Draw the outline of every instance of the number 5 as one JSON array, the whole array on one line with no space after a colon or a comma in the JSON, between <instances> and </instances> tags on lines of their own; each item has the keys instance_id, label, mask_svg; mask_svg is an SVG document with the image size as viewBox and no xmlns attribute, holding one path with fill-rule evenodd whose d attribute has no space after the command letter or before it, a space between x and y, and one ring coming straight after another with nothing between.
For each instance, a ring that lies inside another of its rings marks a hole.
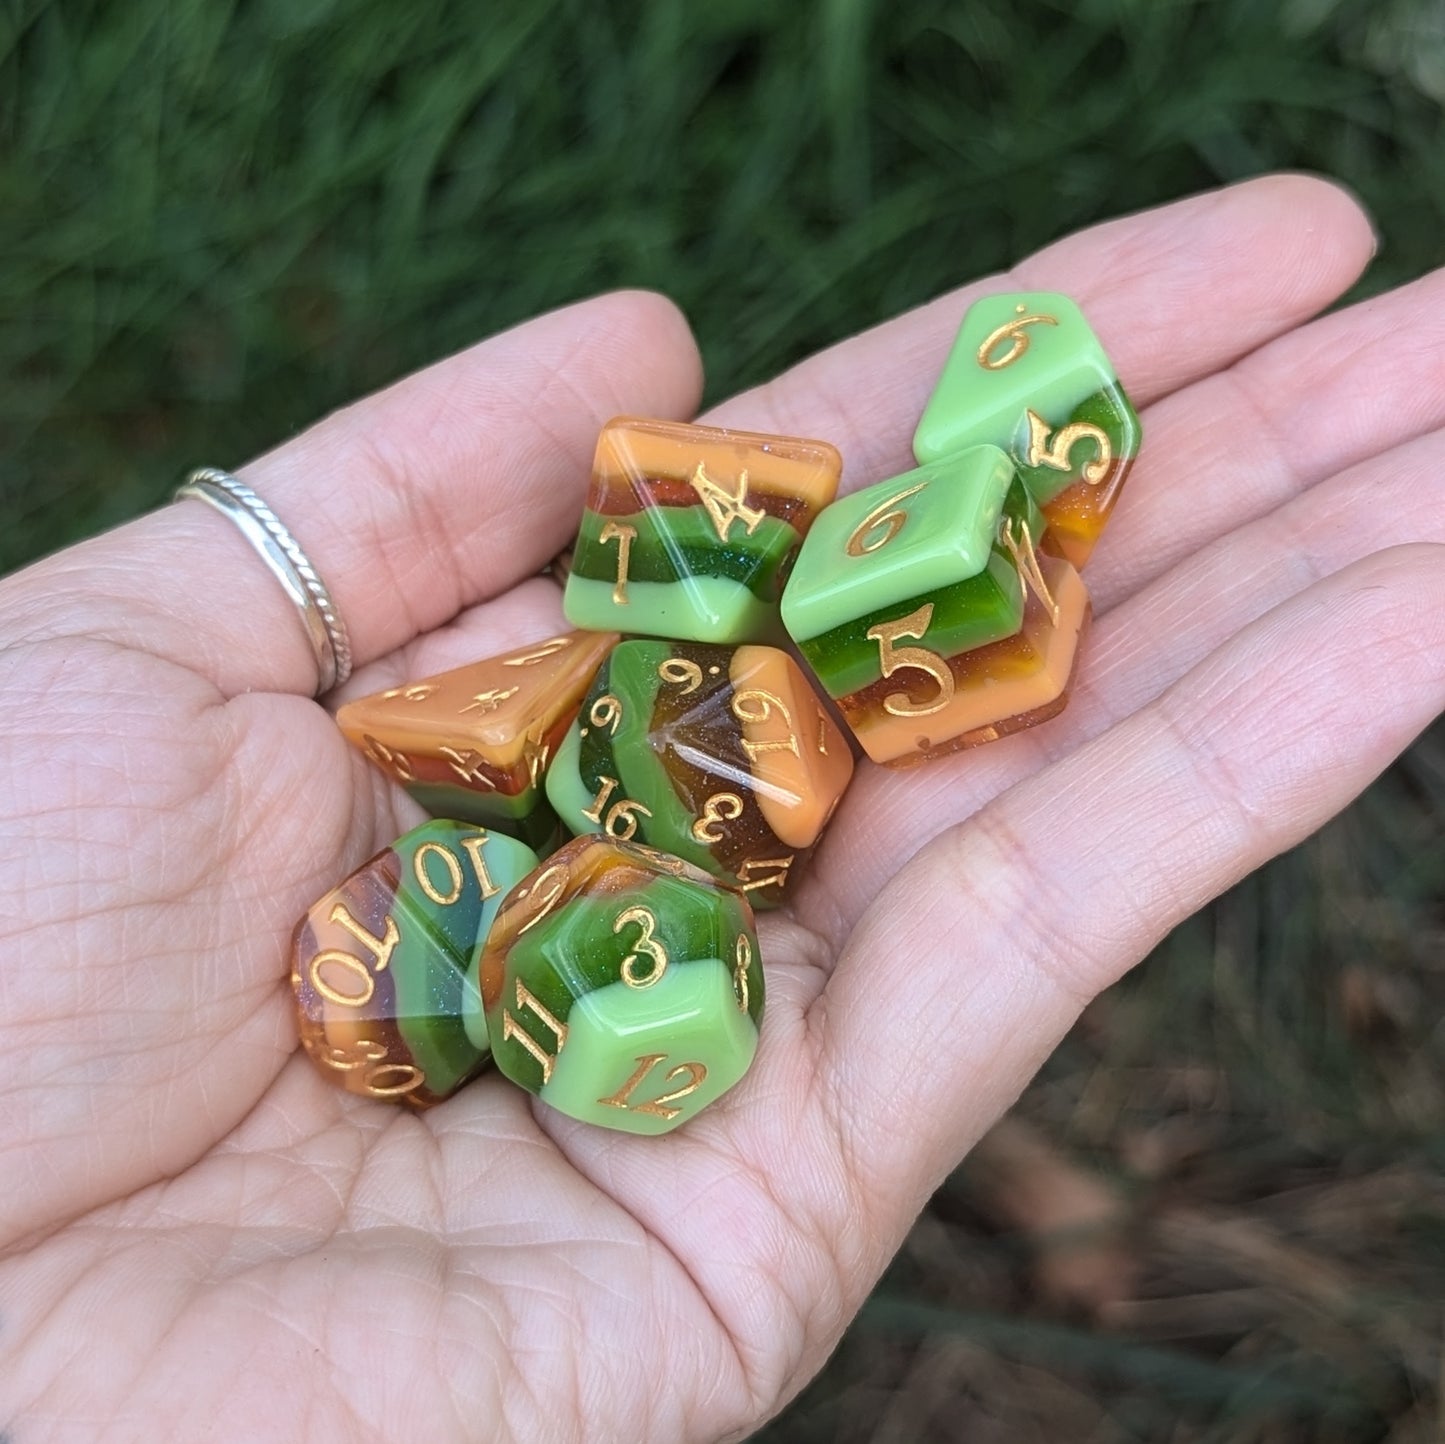
<instances>
[{"instance_id":1,"label":"number 5","mask_svg":"<svg viewBox=\"0 0 1445 1444\"><path fill-rule=\"evenodd\" d=\"M935 604L929 602L905 617L869 628L866 637L879 643L882 673L885 678L904 668L911 667L929 674L939 684L939 695L932 703L915 705L902 693L892 693L884 698L883 707L891 715L905 717L929 715L943 709L954 696L955 684L953 674L942 658L927 649L916 647L897 648L892 644L902 637L922 639L932 619Z\"/></svg>"}]
</instances>

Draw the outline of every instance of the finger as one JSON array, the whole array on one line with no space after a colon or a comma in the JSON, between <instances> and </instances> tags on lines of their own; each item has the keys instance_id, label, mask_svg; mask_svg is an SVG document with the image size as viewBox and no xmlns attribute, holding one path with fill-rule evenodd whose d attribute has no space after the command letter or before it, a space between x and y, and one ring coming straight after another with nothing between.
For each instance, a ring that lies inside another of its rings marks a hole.
<instances>
[{"instance_id":1,"label":"finger","mask_svg":"<svg viewBox=\"0 0 1445 1444\"><path fill-rule=\"evenodd\" d=\"M1231 367L1161 401L1144 417L1148 441L1130 478L1127 503L1119 508L1088 575L1095 606L1109 606L1209 542L1361 460L1445 424L1445 389L1439 383L1445 360L1445 270L1406 287L1320 319L1257 350Z\"/></svg>"},{"instance_id":2,"label":"finger","mask_svg":"<svg viewBox=\"0 0 1445 1444\"><path fill-rule=\"evenodd\" d=\"M1375 555L1290 600L1220 648L1155 702L1073 755L1009 791L971 822L942 834L911 863L864 918L828 986L820 1020L827 1096L848 1100L839 1120L846 1155L856 1159L865 1192L901 1219L1014 1097L1091 998L1136 962L1176 924L1260 863L1301 840L1357 794L1445 705L1445 548L1418 545ZM1370 686L1360 686L1362 658L1369 658ZM935 1106L938 1099L967 1101L959 1108ZM901 1104L917 1102L900 1127Z\"/></svg>"},{"instance_id":3,"label":"finger","mask_svg":"<svg viewBox=\"0 0 1445 1444\"><path fill-rule=\"evenodd\" d=\"M619 410L671 417L691 415L700 386L700 363L687 325L672 303L646 293L624 293L568 307L501 334L342 411L244 469L241 473L286 524L333 594L359 663L382 655L539 569L574 534L599 426ZM64 635L67 628L167 657L212 679L225 696L253 689L313 693L317 667L293 605L232 523L208 507L190 502L165 509L23 572L0 589L0 611L8 637Z\"/></svg>"},{"instance_id":4,"label":"finger","mask_svg":"<svg viewBox=\"0 0 1445 1444\"><path fill-rule=\"evenodd\" d=\"M845 491L911 468L910 438L968 306L979 296L1011 288L1065 291L1078 301L1115 364L1130 399L1139 407L1231 362L1329 305L1354 281L1374 250L1373 232L1357 203L1336 185L1300 176L1275 176L1193 197L1153 211L1105 223L1052 245L1007 273L977 282L823 351L766 385L732 399L706 419L761 430L829 438L846 458ZM1156 444L1146 425L1147 445Z\"/></svg>"},{"instance_id":5,"label":"finger","mask_svg":"<svg viewBox=\"0 0 1445 1444\"><path fill-rule=\"evenodd\" d=\"M1147 704L1235 634L1308 586L1381 549L1419 541L1445 543L1445 514L1428 503L1439 487L1439 457L1445 449L1445 432L1436 432L1354 467L1183 561L1170 572L1100 617L1086 638L1068 710L1058 719L979 750L956 755L906 773L861 767L795 901L798 908L838 946L893 872L946 827L963 820L1016 783L1072 752Z\"/></svg>"}]
</instances>

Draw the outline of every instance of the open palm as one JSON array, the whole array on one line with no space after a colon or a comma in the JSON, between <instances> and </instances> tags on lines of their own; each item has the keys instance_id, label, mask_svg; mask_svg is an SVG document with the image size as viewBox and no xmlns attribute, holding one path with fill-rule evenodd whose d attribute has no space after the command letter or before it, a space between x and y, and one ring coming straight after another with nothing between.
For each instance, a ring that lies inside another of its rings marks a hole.
<instances>
[{"instance_id":1,"label":"open palm","mask_svg":"<svg viewBox=\"0 0 1445 1444\"><path fill-rule=\"evenodd\" d=\"M1341 808L1445 705L1444 276L1316 321L1370 256L1370 229L1350 199L1322 182L1281 177L1209 195L1067 239L1017 268L835 347L708 418L838 443L848 491L909 467L909 434L970 297L999 287L1064 290L1079 299L1145 416L1144 454L1087 576L1097 610L1070 710L1047 727L904 774L862 765L792 907L760 925L770 1001L754 1072L679 1134L650 1140L575 1125L495 1077L418 1116L334 1091L296 1051L287 974L289 929L313 900L420 816L350 750L316 702L311 654L284 595L225 521L202 506L174 506L0 583L0 1057L0 1427L18 1440L222 1437L327 1440L704 1440L745 1434L817 1370L936 1183L1008 1105L1087 1002L1190 911ZM597 427L615 412L690 417L699 389L697 352L680 316L658 297L620 294L554 313L485 343L325 422L243 473L289 525L333 588L361 661L351 695L548 636L562 626L558 588L535 573L575 529Z\"/></svg>"}]
</instances>

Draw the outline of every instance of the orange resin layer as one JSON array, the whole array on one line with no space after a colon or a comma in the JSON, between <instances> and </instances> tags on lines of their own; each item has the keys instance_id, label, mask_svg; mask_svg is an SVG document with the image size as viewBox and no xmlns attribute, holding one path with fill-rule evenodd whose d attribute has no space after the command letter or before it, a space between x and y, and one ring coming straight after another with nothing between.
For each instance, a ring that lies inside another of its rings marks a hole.
<instances>
[{"instance_id":1,"label":"orange resin layer","mask_svg":"<svg viewBox=\"0 0 1445 1444\"><path fill-rule=\"evenodd\" d=\"M842 457L828 442L621 416L607 423L599 437L587 507L599 512L608 494L645 480L661 504L698 505L699 496L690 483L701 466L714 482L731 490L746 471L748 504L767 511L769 496L797 501L813 516L834 499L841 475Z\"/></svg>"},{"instance_id":2,"label":"orange resin layer","mask_svg":"<svg viewBox=\"0 0 1445 1444\"><path fill-rule=\"evenodd\" d=\"M954 681L953 696L941 706L928 710L941 691L938 680L922 669L904 666L890 676L840 700L839 705L869 756L876 762L904 766L988 741L1057 715L1066 703L1079 640L1089 616L1089 597L1075 567L1059 558L1039 556L1040 569L1058 610L1057 624L1031 589L1020 631L1012 637L938 661L946 663ZM916 709L908 715L896 715L899 707Z\"/></svg>"},{"instance_id":3,"label":"orange resin layer","mask_svg":"<svg viewBox=\"0 0 1445 1444\"><path fill-rule=\"evenodd\" d=\"M815 844L852 777L853 757L846 738L821 706L798 665L787 654L775 648L747 645L737 648L728 670L733 691L732 714L740 720L744 748L751 758L750 787L767 824L785 846L803 850Z\"/></svg>"},{"instance_id":4,"label":"orange resin layer","mask_svg":"<svg viewBox=\"0 0 1445 1444\"><path fill-rule=\"evenodd\" d=\"M439 783L516 796L534 787L570 725L601 662L619 638L617 633L578 630L345 704L337 714L337 725L372 761L402 783Z\"/></svg>"},{"instance_id":5,"label":"orange resin layer","mask_svg":"<svg viewBox=\"0 0 1445 1444\"><path fill-rule=\"evenodd\" d=\"M1117 457L1098 484L1079 481L1066 488L1041 508L1047 525L1041 545L1043 550L1071 563L1077 569L1081 569L1087 561L1116 504L1135 457L1130 455Z\"/></svg>"}]
</instances>

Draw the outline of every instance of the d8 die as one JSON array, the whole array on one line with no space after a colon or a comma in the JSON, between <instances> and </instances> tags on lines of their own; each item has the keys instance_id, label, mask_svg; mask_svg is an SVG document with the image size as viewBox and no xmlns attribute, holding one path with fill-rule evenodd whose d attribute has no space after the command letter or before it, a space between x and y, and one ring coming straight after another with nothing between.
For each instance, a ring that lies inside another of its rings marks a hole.
<instances>
[{"instance_id":1,"label":"d8 die","mask_svg":"<svg viewBox=\"0 0 1445 1444\"><path fill-rule=\"evenodd\" d=\"M781 903L803 856L818 839L853 773L850 746L789 654L760 644L735 648L633 639L620 644L602 666L547 778L548 796L562 820L574 833L602 832L677 855L748 894L755 909Z\"/></svg>"},{"instance_id":2,"label":"d8 die","mask_svg":"<svg viewBox=\"0 0 1445 1444\"><path fill-rule=\"evenodd\" d=\"M873 761L903 763L982 742L1050 717L1063 707L1089 600L1075 569L1066 561L1039 555L1034 544L1042 525L1038 509L1003 452L982 445L876 485L831 506L811 531L784 596L783 617L791 635Z\"/></svg>"},{"instance_id":3,"label":"d8 die","mask_svg":"<svg viewBox=\"0 0 1445 1444\"><path fill-rule=\"evenodd\" d=\"M1082 568L1111 513L1140 444L1140 424L1112 365L1077 306L1065 296L1046 293L1014 293L984 298L970 308L914 435L914 455L924 464L984 442L1010 452L1049 526L1041 546Z\"/></svg>"},{"instance_id":4,"label":"d8 die","mask_svg":"<svg viewBox=\"0 0 1445 1444\"><path fill-rule=\"evenodd\" d=\"M413 830L364 865L312 907L294 931L292 978L302 1045L326 1078L348 1091L423 1107L442 1101L487 1064L489 1050L468 1035L463 1023L465 974L479 937L484 936L506 890L538 864L531 849L511 838L452 821L433 821Z\"/></svg>"},{"instance_id":5,"label":"d8 die","mask_svg":"<svg viewBox=\"0 0 1445 1444\"><path fill-rule=\"evenodd\" d=\"M573 625L710 642L773 640L778 637L777 607L786 574L814 517L835 495L841 470L840 454L828 443L668 422L618 418L603 429L564 598L565 613Z\"/></svg>"},{"instance_id":6,"label":"d8 die","mask_svg":"<svg viewBox=\"0 0 1445 1444\"><path fill-rule=\"evenodd\" d=\"M568 844L510 892L473 967L494 1059L502 1073L566 1115L632 1133L658 1134L679 1126L739 1081L753 1059L763 1004L763 980L751 910L743 897L681 861L626 843L586 836ZM480 1020L470 1017L467 1025L477 1039Z\"/></svg>"},{"instance_id":7,"label":"d8 die","mask_svg":"<svg viewBox=\"0 0 1445 1444\"><path fill-rule=\"evenodd\" d=\"M541 846L556 826L541 785L544 772L574 716L599 664L617 635L577 631L347 703L338 712L337 723L345 735L434 815L470 820Z\"/></svg>"}]
</instances>

